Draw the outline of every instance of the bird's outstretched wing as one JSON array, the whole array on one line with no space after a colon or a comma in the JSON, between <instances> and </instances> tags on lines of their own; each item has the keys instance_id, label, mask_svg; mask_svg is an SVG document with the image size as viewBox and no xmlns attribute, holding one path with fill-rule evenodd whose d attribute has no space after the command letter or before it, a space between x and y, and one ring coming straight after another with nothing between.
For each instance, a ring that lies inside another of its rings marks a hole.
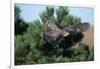
<instances>
[{"instance_id":1,"label":"bird's outstretched wing","mask_svg":"<svg viewBox=\"0 0 100 69\"><path fill-rule=\"evenodd\" d=\"M43 39L47 41L47 42L51 44L54 43L56 42L54 41L56 41L61 37L66 37L71 34L68 33L80 33L86 31L89 27L89 23L83 23L81 24L75 25L67 27L58 32L58 30L53 30L49 32L44 33L43 35Z\"/></svg>"},{"instance_id":2,"label":"bird's outstretched wing","mask_svg":"<svg viewBox=\"0 0 100 69\"><path fill-rule=\"evenodd\" d=\"M89 27L90 26L89 23L82 23L80 24L74 25L67 27L66 27L62 30L66 30L65 31L70 33L73 32L85 32Z\"/></svg>"},{"instance_id":3,"label":"bird's outstretched wing","mask_svg":"<svg viewBox=\"0 0 100 69\"><path fill-rule=\"evenodd\" d=\"M51 31L43 34L43 39L47 41L47 42L52 44L54 42L59 38L60 38L61 34L60 36L59 32L55 31Z\"/></svg>"}]
</instances>

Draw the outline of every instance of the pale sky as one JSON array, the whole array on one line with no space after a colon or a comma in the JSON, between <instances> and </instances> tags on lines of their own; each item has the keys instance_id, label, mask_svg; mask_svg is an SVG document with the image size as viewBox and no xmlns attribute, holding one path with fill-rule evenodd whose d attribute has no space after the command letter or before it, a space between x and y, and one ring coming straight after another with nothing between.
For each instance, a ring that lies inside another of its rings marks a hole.
<instances>
[{"instance_id":1,"label":"pale sky","mask_svg":"<svg viewBox=\"0 0 100 69\"><path fill-rule=\"evenodd\" d=\"M39 13L45 10L46 6L42 5L38 5L28 4L17 4L16 3L17 7L18 5L21 10L21 16L26 22L30 22L37 19L41 19L39 17ZM81 18L82 22L88 22L92 24L93 24L94 20L94 9L93 8L79 7L68 7L69 9L69 14L73 14L71 15L77 16ZM58 6L53 6L54 8Z\"/></svg>"}]
</instances>

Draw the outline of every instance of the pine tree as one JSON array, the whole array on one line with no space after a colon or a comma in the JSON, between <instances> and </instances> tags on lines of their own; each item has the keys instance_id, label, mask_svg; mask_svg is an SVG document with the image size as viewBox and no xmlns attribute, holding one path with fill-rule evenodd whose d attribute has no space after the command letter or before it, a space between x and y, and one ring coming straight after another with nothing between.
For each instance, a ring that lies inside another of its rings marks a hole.
<instances>
[{"instance_id":1,"label":"pine tree","mask_svg":"<svg viewBox=\"0 0 100 69\"><path fill-rule=\"evenodd\" d=\"M15 35L20 34L18 35L23 34L24 31L25 33L27 26L28 28L28 24L22 19L20 15L21 11L21 9L17 6L15 4L15 10L14 8L15 15L14 13L15 23Z\"/></svg>"}]
</instances>

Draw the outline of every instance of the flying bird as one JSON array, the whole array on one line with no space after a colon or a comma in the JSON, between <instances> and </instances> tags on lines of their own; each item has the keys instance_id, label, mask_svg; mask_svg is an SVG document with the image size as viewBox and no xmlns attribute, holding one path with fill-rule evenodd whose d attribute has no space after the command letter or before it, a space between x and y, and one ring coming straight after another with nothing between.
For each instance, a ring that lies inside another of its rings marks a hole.
<instances>
[{"instance_id":1,"label":"flying bird","mask_svg":"<svg viewBox=\"0 0 100 69\"><path fill-rule=\"evenodd\" d=\"M56 41L62 37L66 37L72 33L82 33L86 31L89 27L90 26L89 23L83 23L75 25L67 26L64 28L60 28L54 21L49 19L48 16L45 16L43 19L43 21L44 25L48 27L50 30L49 32L43 33L43 39L47 41L47 42L51 44L56 42Z\"/></svg>"}]
</instances>

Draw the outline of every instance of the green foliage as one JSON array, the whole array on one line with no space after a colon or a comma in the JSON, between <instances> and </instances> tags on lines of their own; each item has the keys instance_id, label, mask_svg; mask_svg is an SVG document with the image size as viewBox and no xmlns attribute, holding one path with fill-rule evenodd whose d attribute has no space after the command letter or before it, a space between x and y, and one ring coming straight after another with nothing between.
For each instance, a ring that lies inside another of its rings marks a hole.
<instances>
[{"instance_id":1,"label":"green foliage","mask_svg":"<svg viewBox=\"0 0 100 69\"><path fill-rule=\"evenodd\" d=\"M54 8L52 7L46 7L45 11L44 11L39 14L41 19L43 19L44 16L47 16L52 19L55 17L53 17L54 15Z\"/></svg>"},{"instance_id":2,"label":"green foliage","mask_svg":"<svg viewBox=\"0 0 100 69\"><path fill-rule=\"evenodd\" d=\"M15 39L15 62L18 62L14 64L24 64L26 60L26 54L30 51L28 42L24 41L25 38L22 36L18 35Z\"/></svg>"},{"instance_id":3,"label":"green foliage","mask_svg":"<svg viewBox=\"0 0 100 69\"><path fill-rule=\"evenodd\" d=\"M40 22L39 24L39 20L35 20L37 21L34 21L34 23L30 23L28 28L27 29L27 33L26 33L23 35L17 35L15 39L15 55L16 53L15 57L15 61L16 63L14 64L20 64L29 63L33 63L37 62L37 59L41 56L39 55L43 52L40 51L39 53L39 49L43 43L45 43L42 38L41 35L42 33L47 31L46 27L44 27Z\"/></svg>"},{"instance_id":4,"label":"green foliage","mask_svg":"<svg viewBox=\"0 0 100 69\"><path fill-rule=\"evenodd\" d=\"M77 47L74 51L74 56L71 57L75 60L73 61L87 61L89 56L89 47L87 45L83 44L79 44L78 49Z\"/></svg>"},{"instance_id":5,"label":"green foliage","mask_svg":"<svg viewBox=\"0 0 100 69\"><path fill-rule=\"evenodd\" d=\"M61 23L62 19L63 21L64 16L67 16L69 12L69 9L66 7L60 6L56 11L58 23Z\"/></svg>"},{"instance_id":6,"label":"green foliage","mask_svg":"<svg viewBox=\"0 0 100 69\"><path fill-rule=\"evenodd\" d=\"M53 63L68 62L85 61L90 61L94 60L94 48L90 48L90 47L84 44L80 43L79 43L77 47L71 47L74 45L73 42L77 42L78 40L78 39L82 38L82 36L81 34L77 34L77 37L75 34L74 36L72 35L65 38L61 38L58 42L59 43L51 45L42 39L43 35L42 37L43 33L50 31L49 30L49 29L42 24L38 19L33 21L34 22L28 23L28 26L23 30L24 25L25 27L25 23L22 23L23 19L20 16L20 14L21 10L17 7L16 6L17 11L14 11L16 12L14 13L18 15L15 15L15 38L14 42L15 40L15 65L30 64L36 64ZM42 19L45 15L49 16L50 19L52 19L58 24L63 27L66 27L64 26L69 25L81 23L81 19L80 18L75 16L69 15L69 12L68 7L59 7L56 9L56 13L57 19L54 15L55 12L53 7L47 7L45 11L41 12L40 15L41 21ZM24 31L19 31L19 29L22 30Z\"/></svg>"},{"instance_id":7,"label":"green foliage","mask_svg":"<svg viewBox=\"0 0 100 69\"><path fill-rule=\"evenodd\" d=\"M15 10L14 8L15 15L14 13L15 21L15 35L16 35L20 34L19 35L23 34L24 31L25 33L27 26L28 28L28 24L22 19L20 15L21 9L17 6L15 4Z\"/></svg>"},{"instance_id":8,"label":"green foliage","mask_svg":"<svg viewBox=\"0 0 100 69\"><path fill-rule=\"evenodd\" d=\"M92 46L91 48L90 46L89 52L90 50L89 58L88 56L88 61L90 61L94 60L94 46Z\"/></svg>"},{"instance_id":9,"label":"green foliage","mask_svg":"<svg viewBox=\"0 0 100 69\"><path fill-rule=\"evenodd\" d=\"M81 19L78 17L77 17L70 15L66 15L68 16L64 16L64 17L60 24L62 27L65 27L69 25L77 24L81 23Z\"/></svg>"}]
</instances>

